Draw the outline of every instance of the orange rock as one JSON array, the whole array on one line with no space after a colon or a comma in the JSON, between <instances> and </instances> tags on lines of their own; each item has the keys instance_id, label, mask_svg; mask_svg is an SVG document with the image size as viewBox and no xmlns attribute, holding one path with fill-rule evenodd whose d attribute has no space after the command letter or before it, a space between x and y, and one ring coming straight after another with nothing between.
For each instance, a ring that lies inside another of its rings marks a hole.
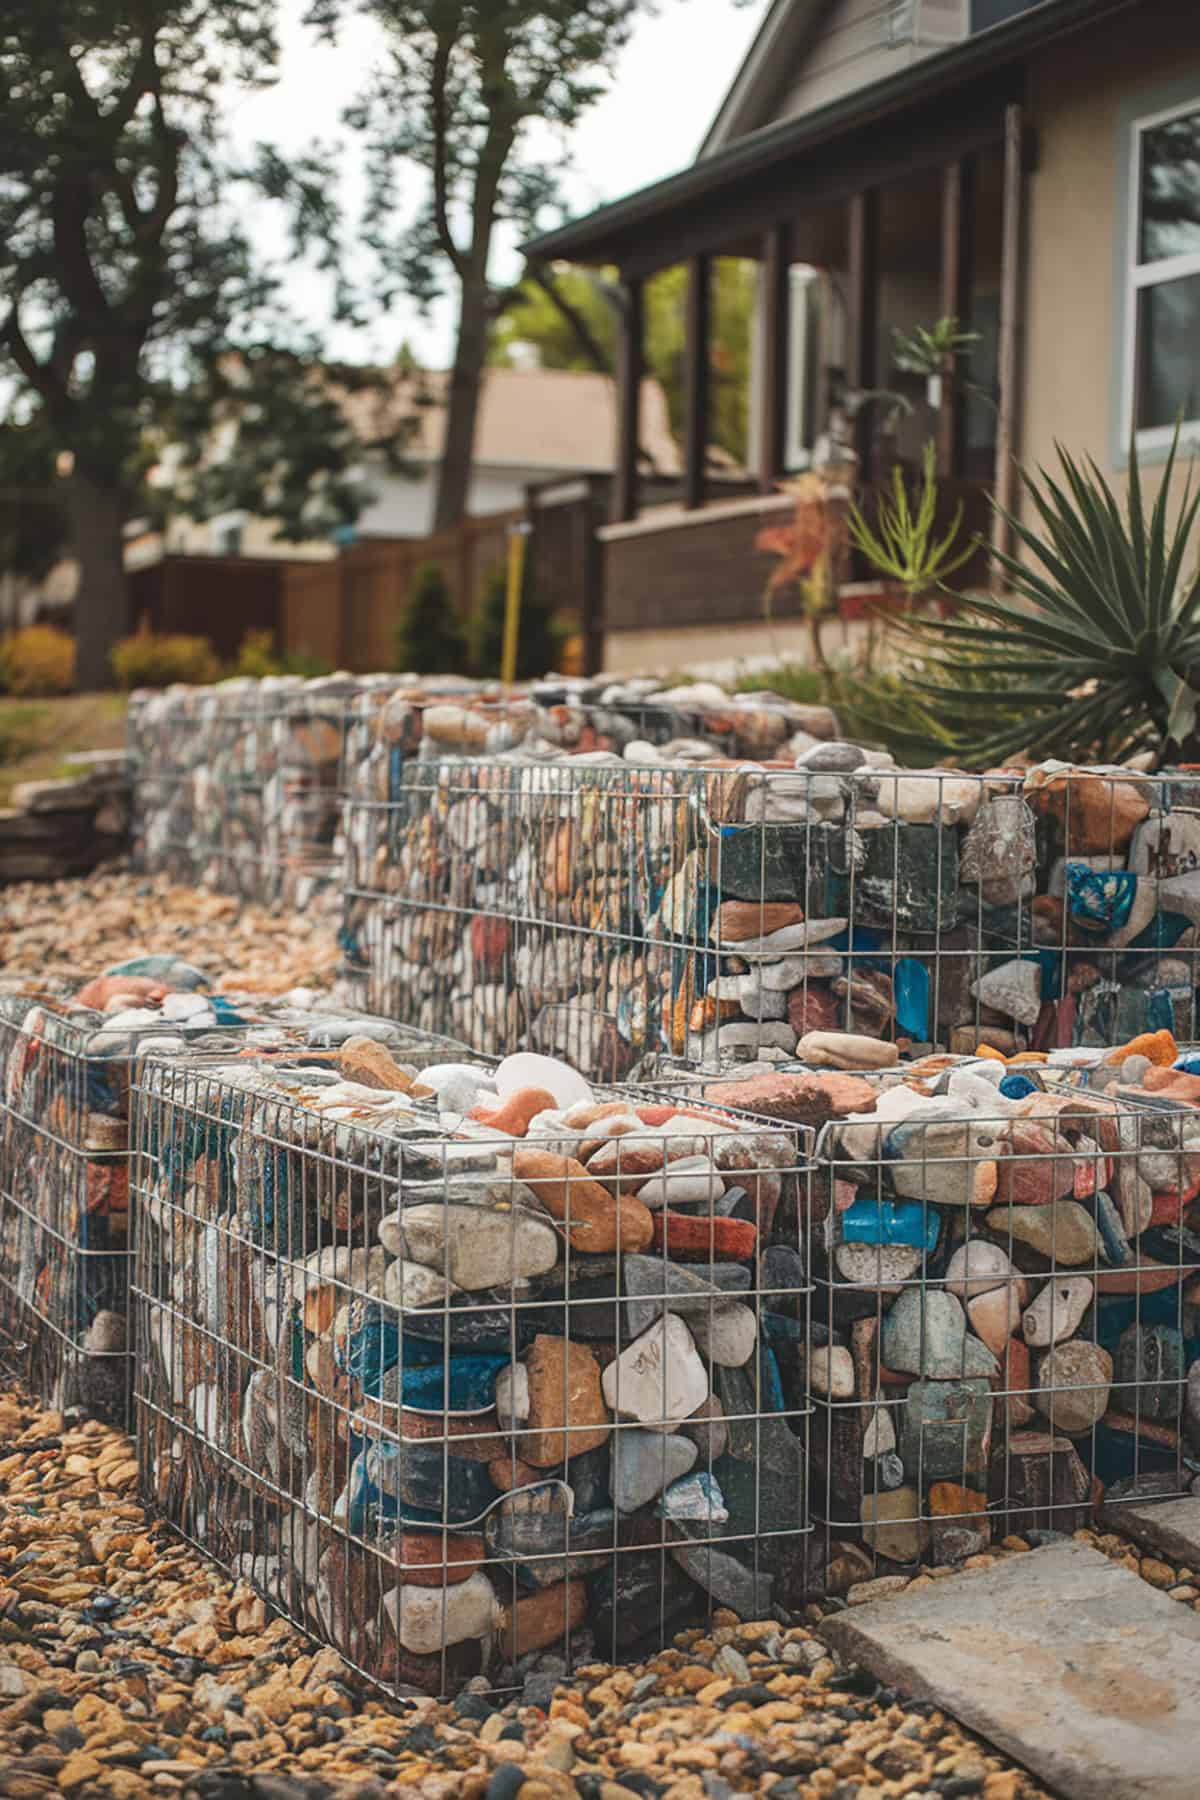
<instances>
[{"instance_id":1,"label":"orange rock","mask_svg":"<svg viewBox=\"0 0 1200 1800\"><path fill-rule=\"evenodd\" d=\"M709 935L715 941L734 943L766 936L789 925L804 922L804 912L795 902L766 902L727 900L718 907Z\"/></svg>"},{"instance_id":2,"label":"orange rock","mask_svg":"<svg viewBox=\"0 0 1200 1800\"><path fill-rule=\"evenodd\" d=\"M1153 1066L1143 1076L1141 1085L1145 1091L1160 1092L1169 1097L1191 1105L1200 1105L1200 1077L1182 1070Z\"/></svg>"},{"instance_id":3,"label":"orange rock","mask_svg":"<svg viewBox=\"0 0 1200 1800\"><path fill-rule=\"evenodd\" d=\"M1005 1063L1009 1060L998 1050L986 1043L981 1042L976 1045L974 1053L976 1058L987 1058Z\"/></svg>"},{"instance_id":4,"label":"orange rock","mask_svg":"<svg viewBox=\"0 0 1200 1800\"><path fill-rule=\"evenodd\" d=\"M607 1253L619 1247L626 1252L643 1250L653 1237L654 1223L650 1210L630 1194L615 1198L575 1159L544 1150L521 1148L513 1154L513 1171L518 1180L525 1182L554 1218L567 1223L567 1236L573 1248L584 1252Z\"/></svg>"},{"instance_id":5,"label":"orange rock","mask_svg":"<svg viewBox=\"0 0 1200 1800\"><path fill-rule=\"evenodd\" d=\"M539 1472L531 1465L509 1451L492 1459L488 1464L489 1477L500 1492L506 1492L532 1485L539 1480Z\"/></svg>"},{"instance_id":6,"label":"orange rock","mask_svg":"<svg viewBox=\"0 0 1200 1800\"><path fill-rule=\"evenodd\" d=\"M116 995L128 996L131 1005L159 1001L171 990L159 980L131 975L110 975L97 977L87 983L74 997L80 1005L100 1010Z\"/></svg>"},{"instance_id":7,"label":"orange rock","mask_svg":"<svg viewBox=\"0 0 1200 1800\"><path fill-rule=\"evenodd\" d=\"M1169 1068L1178 1055L1178 1045L1172 1033L1164 1029L1156 1032L1139 1034L1122 1046L1109 1051L1104 1060L1107 1065L1118 1065L1130 1056L1144 1056L1159 1068Z\"/></svg>"},{"instance_id":8,"label":"orange rock","mask_svg":"<svg viewBox=\"0 0 1200 1800\"><path fill-rule=\"evenodd\" d=\"M1005 1396L1004 1403L1009 1428L1017 1428L1034 1417L1034 1409L1028 1397L1032 1384L1032 1366L1030 1350L1022 1338L1011 1338L1007 1344L1001 1363L1001 1370L995 1384Z\"/></svg>"},{"instance_id":9,"label":"orange rock","mask_svg":"<svg viewBox=\"0 0 1200 1800\"><path fill-rule=\"evenodd\" d=\"M586 1583L582 1579L559 1584L521 1597L512 1608L505 1610L501 1633L501 1654L510 1662L529 1651L545 1647L560 1640L585 1620L588 1604Z\"/></svg>"},{"instance_id":10,"label":"orange rock","mask_svg":"<svg viewBox=\"0 0 1200 1800\"><path fill-rule=\"evenodd\" d=\"M487 1553L483 1539L479 1537L409 1531L398 1539L399 1559L403 1571L402 1580L406 1585L437 1587L463 1582L482 1567Z\"/></svg>"},{"instance_id":11,"label":"orange rock","mask_svg":"<svg viewBox=\"0 0 1200 1800\"><path fill-rule=\"evenodd\" d=\"M986 1512L987 1506L986 1495L975 1490L952 1482L943 1480L931 1484L929 1491L930 1512L935 1516L949 1517Z\"/></svg>"},{"instance_id":12,"label":"orange rock","mask_svg":"<svg viewBox=\"0 0 1200 1800\"><path fill-rule=\"evenodd\" d=\"M518 1435L517 1448L522 1459L540 1470L605 1444L611 1433L609 1414L602 1397L600 1364L586 1345L547 1335L538 1335L524 1358L528 1378L529 1410L527 1428Z\"/></svg>"},{"instance_id":13,"label":"orange rock","mask_svg":"<svg viewBox=\"0 0 1200 1800\"><path fill-rule=\"evenodd\" d=\"M339 1049L336 1060L339 1071L348 1080L377 1090L397 1092L410 1092L414 1085L414 1078L397 1064L384 1045L373 1039L363 1036L354 1036L347 1039Z\"/></svg>"},{"instance_id":14,"label":"orange rock","mask_svg":"<svg viewBox=\"0 0 1200 1800\"><path fill-rule=\"evenodd\" d=\"M499 1108L493 1109L482 1106L471 1109L468 1118L505 1132L514 1137L524 1137L531 1121L539 1112L556 1109L557 1103L554 1095L542 1087L526 1087L514 1091Z\"/></svg>"}]
</instances>

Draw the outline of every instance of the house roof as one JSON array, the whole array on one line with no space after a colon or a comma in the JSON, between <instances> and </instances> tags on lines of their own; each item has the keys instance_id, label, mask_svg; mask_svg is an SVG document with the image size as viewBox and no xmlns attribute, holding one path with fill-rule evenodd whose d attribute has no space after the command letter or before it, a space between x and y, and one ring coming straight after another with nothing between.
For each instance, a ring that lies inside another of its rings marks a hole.
<instances>
[{"instance_id":1,"label":"house roof","mask_svg":"<svg viewBox=\"0 0 1200 1800\"><path fill-rule=\"evenodd\" d=\"M865 126L905 106L955 89L990 70L1010 65L1051 38L1090 25L1138 0L1043 0L1007 20L809 112L753 130L717 148L722 120L752 99L744 86L768 30L794 15L797 30L808 18L807 0L775 0L705 143L712 148L689 167L524 243L524 252L533 261L623 262L633 234L651 241L661 224L689 208L695 216L706 202L753 188L756 179L779 164L816 149L837 136Z\"/></svg>"},{"instance_id":2,"label":"house roof","mask_svg":"<svg viewBox=\"0 0 1200 1800\"><path fill-rule=\"evenodd\" d=\"M824 0L772 0L699 149L698 160L710 156L752 128L751 121L767 112L774 94L793 71L824 5Z\"/></svg>"},{"instance_id":3,"label":"house roof","mask_svg":"<svg viewBox=\"0 0 1200 1800\"><path fill-rule=\"evenodd\" d=\"M497 367L486 369L481 390L473 459L475 467L543 468L566 473L605 472L613 467L616 438L616 398L614 380L599 372ZM445 437L448 372L434 371L399 375L388 411L393 423L411 416L416 426L403 451L407 461L436 461L440 456ZM672 475L680 471L679 450L671 434L666 395L658 380L644 379L641 391L640 443L658 471ZM347 417L366 440L379 432L377 401L370 393L348 393L343 402Z\"/></svg>"}]
</instances>

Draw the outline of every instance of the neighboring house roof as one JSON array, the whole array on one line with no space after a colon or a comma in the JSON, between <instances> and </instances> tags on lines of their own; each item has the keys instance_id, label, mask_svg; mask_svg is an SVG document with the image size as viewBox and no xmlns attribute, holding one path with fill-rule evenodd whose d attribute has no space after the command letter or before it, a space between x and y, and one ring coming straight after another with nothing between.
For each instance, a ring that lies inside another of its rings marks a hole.
<instances>
[{"instance_id":1,"label":"neighboring house roof","mask_svg":"<svg viewBox=\"0 0 1200 1800\"><path fill-rule=\"evenodd\" d=\"M788 159L819 148L840 133L866 127L901 107L954 90L988 70L1009 65L1054 37L1098 23L1106 16L1136 4L1136 0L1043 0L1012 17L882 79L873 81L806 113L769 124L717 146L716 133L739 91L736 79L710 136L712 146L693 164L675 174L600 207L589 214L526 242L522 249L534 261L576 260L592 263L622 263L633 233L651 237L665 220L736 190ZM776 0L746 60L750 63L771 22L793 13L797 30L807 18L810 0Z\"/></svg>"},{"instance_id":2,"label":"neighboring house roof","mask_svg":"<svg viewBox=\"0 0 1200 1800\"><path fill-rule=\"evenodd\" d=\"M477 467L554 470L566 473L605 472L613 467L616 438L616 397L613 379L598 372L496 367L484 371L472 462ZM407 462L437 461L445 437L448 372L408 373L398 379L389 412L394 420L412 417L415 431L402 452ZM644 379L641 390L640 444L658 470L671 474L680 472L679 450L672 436L665 393L658 380ZM377 400L369 392L347 395L343 405L351 422L368 440L378 428Z\"/></svg>"}]
</instances>

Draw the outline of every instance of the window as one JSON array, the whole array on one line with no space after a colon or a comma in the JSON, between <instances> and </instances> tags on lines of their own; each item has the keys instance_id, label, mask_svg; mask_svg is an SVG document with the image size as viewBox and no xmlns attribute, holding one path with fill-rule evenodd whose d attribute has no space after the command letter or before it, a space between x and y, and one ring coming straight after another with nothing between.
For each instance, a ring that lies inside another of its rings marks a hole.
<instances>
[{"instance_id":1,"label":"window","mask_svg":"<svg viewBox=\"0 0 1200 1800\"><path fill-rule=\"evenodd\" d=\"M1191 434L1200 432L1200 102L1193 100L1190 105L1135 122L1133 129L1129 272L1125 327L1123 438L1125 446L1135 430L1139 451L1167 445L1180 418Z\"/></svg>"}]
</instances>

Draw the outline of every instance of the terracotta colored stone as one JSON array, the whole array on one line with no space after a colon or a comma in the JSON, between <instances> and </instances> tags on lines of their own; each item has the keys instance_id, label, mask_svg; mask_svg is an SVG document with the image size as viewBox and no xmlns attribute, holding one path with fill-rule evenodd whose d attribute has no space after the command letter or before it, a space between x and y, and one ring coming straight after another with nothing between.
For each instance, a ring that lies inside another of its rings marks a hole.
<instances>
[{"instance_id":1,"label":"terracotta colored stone","mask_svg":"<svg viewBox=\"0 0 1200 1800\"><path fill-rule=\"evenodd\" d=\"M340 1048L337 1057L337 1068L346 1079L367 1087L384 1091L408 1092L414 1088L414 1078L399 1067L384 1045L373 1039L363 1036L354 1036L346 1040Z\"/></svg>"},{"instance_id":2,"label":"terracotta colored stone","mask_svg":"<svg viewBox=\"0 0 1200 1800\"><path fill-rule=\"evenodd\" d=\"M1025 778L1025 798L1036 810L1047 812L1059 822L1066 841L1064 847L1068 855L1111 855L1126 851L1135 829L1150 813L1149 791L1146 784L1129 777L1092 772L1073 767L1068 773L1034 768Z\"/></svg>"},{"instance_id":3,"label":"terracotta colored stone","mask_svg":"<svg viewBox=\"0 0 1200 1800\"><path fill-rule=\"evenodd\" d=\"M953 1482L944 1480L932 1483L929 1489L929 1511L937 1517L948 1517L986 1512L988 1499L985 1494Z\"/></svg>"},{"instance_id":4,"label":"terracotta colored stone","mask_svg":"<svg viewBox=\"0 0 1200 1800\"><path fill-rule=\"evenodd\" d=\"M75 997L78 1004L102 1011L109 1000L117 995L128 996L132 1005L159 1001L171 990L160 981L142 976L120 975L97 976L78 991Z\"/></svg>"},{"instance_id":5,"label":"terracotta colored stone","mask_svg":"<svg viewBox=\"0 0 1200 1800\"><path fill-rule=\"evenodd\" d=\"M791 902L766 902L726 900L717 909L709 935L715 941L732 943L760 938L790 925L804 922L804 913L798 904Z\"/></svg>"},{"instance_id":6,"label":"terracotta colored stone","mask_svg":"<svg viewBox=\"0 0 1200 1800\"><path fill-rule=\"evenodd\" d=\"M811 1032L836 1032L843 1021L843 1010L830 988L817 983L809 983L792 990L788 1002L788 1022L800 1038Z\"/></svg>"},{"instance_id":7,"label":"terracotta colored stone","mask_svg":"<svg viewBox=\"0 0 1200 1800\"><path fill-rule=\"evenodd\" d=\"M500 1107L493 1109L484 1106L474 1107L468 1115L470 1119L507 1133L515 1137L524 1137L533 1118L541 1112L556 1109L555 1097L547 1089L538 1087L519 1088L508 1096Z\"/></svg>"},{"instance_id":8,"label":"terracotta colored stone","mask_svg":"<svg viewBox=\"0 0 1200 1800\"><path fill-rule=\"evenodd\" d=\"M510 925L507 919L494 915L478 914L472 919L470 930L471 947L477 978L496 980L502 978L510 943Z\"/></svg>"},{"instance_id":9,"label":"terracotta colored stone","mask_svg":"<svg viewBox=\"0 0 1200 1800\"><path fill-rule=\"evenodd\" d=\"M619 1247L624 1251L639 1251L651 1242L656 1224L648 1208L629 1195L614 1197L575 1159L533 1148L520 1148L513 1154L513 1175L527 1184L555 1220L568 1221L567 1237L575 1250L606 1254Z\"/></svg>"},{"instance_id":10,"label":"terracotta colored stone","mask_svg":"<svg viewBox=\"0 0 1200 1800\"><path fill-rule=\"evenodd\" d=\"M718 1083L704 1090L707 1098L718 1104L818 1129L831 1118L874 1111L877 1090L868 1082L852 1075L832 1072L827 1074L808 1073L800 1074L785 1073L761 1075Z\"/></svg>"},{"instance_id":11,"label":"terracotta colored stone","mask_svg":"<svg viewBox=\"0 0 1200 1800\"><path fill-rule=\"evenodd\" d=\"M1152 1066L1143 1076L1141 1085L1147 1092L1157 1092L1191 1105L1200 1106L1200 1076L1180 1070Z\"/></svg>"},{"instance_id":12,"label":"terracotta colored stone","mask_svg":"<svg viewBox=\"0 0 1200 1800\"><path fill-rule=\"evenodd\" d=\"M406 1584L431 1587L454 1584L465 1580L483 1566L487 1553L483 1539L475 1536L407 1531L398 1541L399 1561L403 1571L402 1579ZM386 1561L392 1558L393 1546L389 1545L380 1553Z\"/></svg>"},{"instance_id":13,"label":"terracotta colored stone","mask_svg":"<svg viewBox=\"0 0 1200 1800\"><path fill-rule=\"evenodd\" d=\"M531 1485L539 1479L539 1472L509 1450L488 1462L489 1477L498 1490L503 1493Z\"/></svg>"},{"instance_id":14,"label":"terracotta colored stone","mask_svg":"<svg viewBox=\"0 0 1200 1800\"><path fill-rule=\"evenodd\" d=\"M508 1456L507 1440L501 1435L495 1409L468 1415L445 1412L417 1412L401 1408L394 1426L397 1435L405 1442L419 1441L423 1443L450 1441L449 1452L453 1457L488 1463L494 1458Z\"/></svg>"},{"instance_id":15,"label":"terracotta colored stone","mask_svg":"<svg viewBox=\"0 0 1200 1800\"><path fill-rule=\"evenodd\" d=\"M600 1365L586 1345L547 1335L538 1335L524 1358L528 1381L529 1409L527 1428L518 1435L517 1450L522 1459L536 1468L548 1468L604 1444L610 1436L609 1416L602 1397Z\"/></svg>"},{"instance_id":16,"label":"terracotta colored stone","mask_svg":"<svg viewBox=\"0 0 1200 1800\"><path fill-rule=\"evenodd\" d=\"M1021 1319L1022 1300L1017 1284L996 1287L986 1293L973 1297L966 1302L966 1310L971 1330L997 1356L1003 1356L1008 1341Z\"/></svg>"},{"instance_id":17,"label":"terracotta colored stone","mask_svg":"<svg viewBox=\"0 0 1200 1800\"><path fill-rule=\"evenodd\" d=\"M559 1584L521 1597L512 1608L505 1608L500 1635L501 1653L509 1662L529 1652L555 1643L584 1622L588 1608L587 1585L582 1579Z\"/></svg>"},{"instance_id":18,"label":"terracotta colored stone","mask_svg":"<svg viewBox=\"0 0 1200 1800\"><path fill-rule=\"evenodd\" d=\"M1072 1147L1066 1138L1031 1120L1015 1119L1004 1135L1001 1154L998 1158L996 1202L1025 1206L1046 1205L1073 1192L1075 1169Z\"/></svg>"},{"instance_id":19,"label":"terracotta colored stone","mask_svg":"<svg viewBox=\"0 0 1200 1800\"><path fill-rule=\"evenodd\" d=\"M757 1238L757 1228L750 1222L724 1217L692 1217L668 1211L646 1216L651 1218L653 1250L661 1250L665 1244L669 1256L684 1260L745 1260L753 1255Z\"/></svg>"}]
</instances>

